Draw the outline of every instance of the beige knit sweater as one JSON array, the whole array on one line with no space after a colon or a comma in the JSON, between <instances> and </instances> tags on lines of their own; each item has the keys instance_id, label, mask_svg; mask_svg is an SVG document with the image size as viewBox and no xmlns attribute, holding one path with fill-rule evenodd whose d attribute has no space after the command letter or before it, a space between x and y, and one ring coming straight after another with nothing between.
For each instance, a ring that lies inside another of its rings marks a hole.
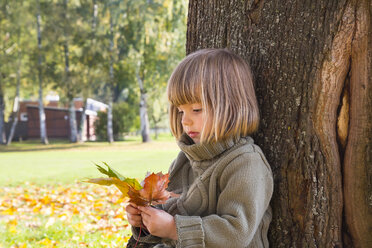
<instances>
[{"instance_id":1,"label":"beige knit sweater","mask_svg":"<svg viewBox=\"0 0 372 248\"><path fill-rule=\"evenodd\" d=\"M155 247L177 247L194 248L211 247L215 248L222 247L231 247L235 248L244 247L269 247L267 233L271 218L271 210L269 204L273 191L273 179L271 169L260 148L253 144L253 139L249 137L240 138L236 143L233 139L223 142L204 145L194 144L188 136L183 135L178 143L181 151L176 159L172 164L169 171L170 179L168 190L181 194L178 198L170 198L166 204L162 205L162 209L175 216L178 236L178 242L149 235L139 237L140 241L157 244ZM138 228L132 228L133 236L138 240Z\"/></svg>"}]
</instances>

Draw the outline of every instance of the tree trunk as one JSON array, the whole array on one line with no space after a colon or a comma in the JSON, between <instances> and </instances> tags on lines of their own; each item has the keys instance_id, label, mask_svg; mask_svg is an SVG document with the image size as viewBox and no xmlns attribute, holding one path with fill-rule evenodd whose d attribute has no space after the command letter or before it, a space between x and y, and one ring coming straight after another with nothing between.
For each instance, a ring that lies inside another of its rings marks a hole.
<instances>
[{"instance_id":1,"label":"tree trunk","mask_svg":"<svg viewBox=\"0 0 372 248\"><path fill-rule=\"evenodd\" d=\"M151 116L154 124L155 138L156 141L158 138L159 133L158 128L159 130L158 123L160 123L161 119L161 117L157 118L153 115Z\"/></svg>"},{"instance_id":2,"label":"tree trunk","mask_svg":"<svg viewBox=\"0 0 372 248\"><path fill-rule=\"evenodd\" d=\"M87 103L87 99L83 100L84 104L82 111L79 125L78 130L78 141L80 142L84 142L85 138L84 137L85 130L86 118L86 111Z\"/></svg>"},{"instance_id":3,"label":"tree trunk","mask_svg":"<svg viewBox=\"0 0 372 248\"><path fill-rule=\"evenodd\" d=\"M86 117L87 99L87 95L90 95L88 94L84 94L84 101L83 111L81 115L81 117L78 129L78 141L83 143L86 139L84 135L85 135L86 121ZM93 35L94 35L92 39L92 46L95 47L95 37L97 21L98 9L98 5L96 0L93 0L92 22L91 28L92 30ZM87 72L87 77L89 81L88 82L92 79L91 72L91 68L89 65ZM90 61L94 59L92 58L91 57Z\"/></svg>"},{"instance_id":4,"label":"tree trunk","mask_svg":"<svg viewBox=\"0 0 372 248\"><path fill-rule=\"evenodd\" d=\"M41 142L44 144L48 144L47 132L46 121L43 103L43 91L42 70L42 46L41 41L42 35L41 37L40 22L41 22L40 9L39 1L37 1L37 28L38 48L38 68L39 88L39 105L38 103L39 109L39 116L40 130L40 134Z\"/></svg>"},{"instance_id":5,"label":"tree trunk","mask_svg":"<svg viewBox=\"0 0 372 248\"><path fill-rule=\"evenodd\" d=\"M140 122L141 130L142 142L149 142L151 141L150 132L147 107L147 94L144 88L143 81L139 74L138 70L136 73L137 80L139 84L140 90Z\"/></svg>"},{"instance_id":6,"label":"tree trunk","mask_svg":"<svg viewBox=\"0 0 372 248\"><path fill-rule=\"evenodd\" d=\"M112 99L110 99L108 103L107 116L107 134L109 144L114 142L113 131L113 115L112 111L113 105Z\"/></svg>"},{"instance_id":7,"label":"tree trunk","mask_svg":"<svg viewBox=\"0 0 372 248\"><path fill-rule=\"evenodd\" d=\"M70 134L70 140L73 144L74 143L78 141L77 136L77 129L76 114L74 101L73 99L69 101L69 116Z\"/></svg>"},{"instance_id":8,"label":"tree trunk","mask_svg":"<svg viewBox=\"0 0 372 248\"><path fill-rule=\"evenodd\" d=\"M1 83L2 79L2 76L0 72L0 144L4 144L6 143L5 128L4 113L5 105L4 100L4 96L3 87Z\"/></svg>"},{"instance_id":9,"label":"tree trunk","mask_svg":"<svg viewBox=\"0 0 372 248\"><path fill-rule=\"evenodd\" d=\"M75 143L78 141L78 135L76 118L76 114L74 100L74 91L70 76L69 57L69 47L67 27L65 25L64 30L64 39L65 39L63 47L64 47L65 67L65 82L67 89L67 97L69 100L69 116L70 136L70 142ZM69 0L64 0L64 14L63 12L65 22L67 23L68 1Z\"/></svg>"},{"instance_id":10,"label":"tree trunk","mask_svg":"<svg viewBox=\"0 0 372 248\"><path fill-rule=\"evenodd\" d=\"M72 87L69 76L69 47L66 40L65 46L64 44L65 62L65 72L66 84L68 88L68 93L67 91L69 102L69 116L70 136L70 140L73 144L74 143L78 141L77 125L76 118L76 114L74 100L71 87Z\"/></svg>"},{"instance_id":11,"label":"tree trunk","mask_svg":"<svg viewBox=\"0 0 372 248\"><path fill-rule=\"evenodd\" d=\"M372 31L371 20L372 6L368 0L310 1L295 0L286 2L257 0L239 1L190 0L189 5L187 40L187 53L203 48L214 47L227 47L239 54L249 62L256 78L255 85L261 112L261 126L255 137L256 142L262 147L273 169L275 184L275 189L272 201L273 217L269 233L271 247L370 247L372 243L372 206L371 202L372 186L372 123L372 91L371 87L372 77Z\"/></svg>"},{"instance_id":12,"label":"tree trunk","mask_svg":"<svg viewBox=\"0 0 372 248\"><path fill-rule=\"evenodd\" d=\"M355 14L354 35L351 45L351 53L350 84L348 90L350 106L349 109L349 133L347 139L345 155L343 160L344 180L344 187L345 213L346 225L351 235L353 243L355 247L372 247L372 110L372 9L372 2L368 1L359 1L357 6L353 9Z\"/></svg>"},{"instance_id":13,"label":"tree trunk","mask_svg":"<svg viewBox=\"0 0 372 248\"><path fill-rule=\"evenodd\" d=\"M21 62L20 55L19 53L18 60L17 76L16 95L14 99L12 117L12 125L10 131L9 136L7 140L7 145L10 145L14 136L15 131L18 123L19 103L20 87L20 78Z\"/></svg>"},{"instance_id":14,"label":"tree trunk","mask_svg":"<svg viewBox=\"0 0 372 248\"><path fill-rule=\"evenodd\" d=\"M109 78L109 82L107 96L108 100L107 125L107 134L108 142L110 143L114 142L113 131L113 116L112 112L113 102L113 91L112 91L114 80L114 73L113 68L114 58L113 56L114 40L113 28L112 11L110 7L110 44L109 49L110 57Z\"/></svg>"}]
</instances>

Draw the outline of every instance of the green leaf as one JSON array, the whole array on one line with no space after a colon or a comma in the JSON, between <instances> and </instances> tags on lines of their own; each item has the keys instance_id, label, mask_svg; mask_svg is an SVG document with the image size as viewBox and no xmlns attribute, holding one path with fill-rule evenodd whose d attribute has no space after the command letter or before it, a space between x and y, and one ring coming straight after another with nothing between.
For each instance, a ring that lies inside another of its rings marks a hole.
<instances>
[{"instance_id":1,"label":"green leaf","mask_svg":"<svg viewBox=\"0 0 372 248\"><path fill-rule=\"evenodd\" d=\"M115 183L115 181L111 178L92 178L94 179L90 179L86 181L84 181L84 182L96 184L102 185L109 186Z\"/></svg>"},{"instance_id":2,"label":"green leaf","mask_svg":"<svg viewBox=\"0 0 372 248\"><path fill-rule=\"evenodd\" d=\"M123 181L129 184L130 186L136 190L141 190L143 188L137 180L133 178L127 178Z\"/></svg>"},{"instance_id":3,"label":"green leaf","mask_svg":"<svg viewBox=\"0 0 372 248\"><path fill-rule=\"evenodd\" d=\"M142 189L142 187L138 181L136 179L132 178L128 178L123 176L119 173L110 167L106 162L101 162L106 165L108 169L107 170L101 166L97 164L94 164L98 167L97 168L101 173L106 175L110 177L108 178L115 178L120 180L121 181L126 183L131 187L136 190L138 190Z\"/></svg>"},{"instance_id":4,"label":"green leaf","mask_svg":"<svg viewBox=\"0 0 372 248\"><path fill-rule=\"evenodd\" d=\"M121 174L114 170L105 162L102 163L105 164L108 168L107 170L100 166L101 165L95 164L96 165L98 170L102 173L110 177L113 177L118 179L122 181L123 181L127 178L121 175Z\"/></svg>"},{"instance_id":5,"label":"green leaf","mask_svg":"<svg viewBox=\"0 0 372 248\"><path fill-rule=\"evenodd\" d=\"M96 184L103 185L107 186L114 185L122 192L123 196L124 197L128 197L128 192L131 185L129 185L129 183L122 181L116 178L110 177L108 178L98 178L90 179L84 182L86 182Z\"/></svg>"}]
</instances>

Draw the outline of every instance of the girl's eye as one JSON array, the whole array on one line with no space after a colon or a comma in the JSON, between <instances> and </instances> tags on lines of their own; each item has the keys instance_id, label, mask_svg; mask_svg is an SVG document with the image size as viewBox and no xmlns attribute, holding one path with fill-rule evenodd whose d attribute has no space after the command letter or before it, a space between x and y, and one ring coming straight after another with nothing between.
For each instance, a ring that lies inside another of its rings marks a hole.
<instances>
[{"instance_id":1,"label":"girl's eye","mask_svg":"<svg viewBox=\"0 0 372 248\"><path fill-rule=\"evenodd\" d=\"M197 112L201 112L203 110L201 109L195 109L192 111Z\"/></svg>"},{"instance_id":2,"label":"girl's eye","mask_svg":"<svg viewBox=\"0 0 372 248\"><path fill-rule=\"evenodd\" d=\"M183 111L180 111L179 109L178 114L183 114Z\"/></svg>"}]
</instances>

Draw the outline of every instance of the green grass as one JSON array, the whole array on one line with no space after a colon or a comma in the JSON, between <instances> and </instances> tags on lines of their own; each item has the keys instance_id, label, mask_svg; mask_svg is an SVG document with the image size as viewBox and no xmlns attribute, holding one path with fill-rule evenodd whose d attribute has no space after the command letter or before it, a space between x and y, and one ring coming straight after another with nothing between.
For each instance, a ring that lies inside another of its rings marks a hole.
<instances>
[{"instance_id":1,"label":"green grass","mask_svg":"<svg viewBox=\"0 0 372 248\"><path fill-rule=\"evenodd\" d=\"M31 141L20 143L14 143L9 147L0 146L0 186L18 185L26 181L43 185L43 184L70 183L92 177L100 176L93 163L107 162L112 167L125 176L142 179L147 171L156 172L161 171L166 172L171 162L176 156L179 150L173 138L166 136L162 136L160 141L153 141L149 143L143 143L137 138L126 141L116 142L109 144L106 142L89 142L81 144L71 144L64 141L52 141L50 145L45 146L38 143L38 141Z\"/></svg>"}]
</instances>

